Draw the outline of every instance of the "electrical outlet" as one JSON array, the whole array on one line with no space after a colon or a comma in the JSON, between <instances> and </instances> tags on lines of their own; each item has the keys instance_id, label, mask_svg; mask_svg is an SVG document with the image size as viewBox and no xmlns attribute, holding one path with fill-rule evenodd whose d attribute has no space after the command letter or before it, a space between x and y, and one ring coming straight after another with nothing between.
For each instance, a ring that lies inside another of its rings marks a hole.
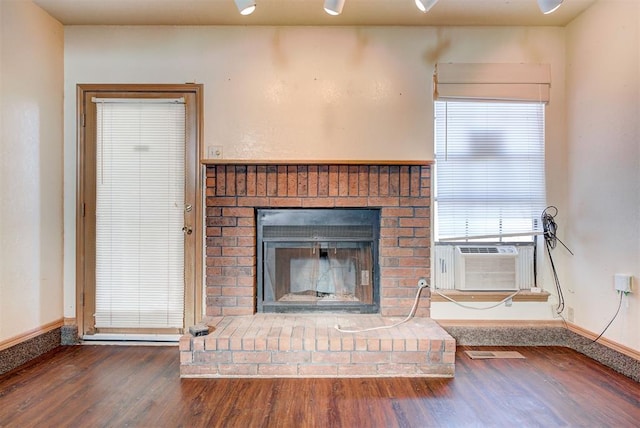
<instances>
[{"instance_id":1,"label":"electrical outlet","mask_svg":"<svg viewBox=\"0 0 640 428\"><path fill-rule=\"evenodd\" d=\"M207 158L210 159L222 159L223 157L223 147L221 146L216 145L212 146L208 146Z\"/></svg>"},{"instance_id":2,"label":"electrical outlet","mask_svg":"<svg viewBox=\"0 0 640 428\"><path fill-rule=\"evenodd\" d=\"M614 274L614 289L621 292L628 293L632 292L632 276L624 274Z\"/></svg>"},{"instance_id":3,"label":"electrical outlet","mask_svg":"<svg viewBox=\"0 0 640 428\"><path fill-rule=\"evenodd\" d=\"M567 307L567 320L570 322L574 322L574 308L572 307Z\"/></svg>"}]
</instances>

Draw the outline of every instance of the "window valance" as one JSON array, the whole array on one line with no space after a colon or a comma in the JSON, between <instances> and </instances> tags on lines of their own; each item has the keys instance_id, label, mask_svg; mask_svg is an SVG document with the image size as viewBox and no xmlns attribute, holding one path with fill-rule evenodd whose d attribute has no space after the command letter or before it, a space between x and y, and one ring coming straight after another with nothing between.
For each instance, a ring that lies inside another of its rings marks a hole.
<instances>
[{"instance_id":1,"label":"window valance","mask_svg":"<svg viewBox=\"0 0 640 428\"><path fill-rule=\"evenodd\" d=\"M549 103L551 75L549 64L499 63L437 63L434 75L434 100L445 101L508 101Z\"/></svg>"}]
</instances>

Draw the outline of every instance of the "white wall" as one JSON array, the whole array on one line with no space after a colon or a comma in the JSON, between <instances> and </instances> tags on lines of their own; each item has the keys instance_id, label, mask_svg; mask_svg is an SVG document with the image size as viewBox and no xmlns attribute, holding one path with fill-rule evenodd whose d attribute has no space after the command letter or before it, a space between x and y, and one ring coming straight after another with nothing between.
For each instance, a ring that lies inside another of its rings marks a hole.
<instances>
[{"instance_id":1,"label":"white wall","mask_svg":"<svg viewBox=\"0 0 640 428\"><path fill-rule=\"evenodd\" d=\"M4 120L2 112L4 110L3 101L3 90L2 75L4 74L3 37L3 32L0 26L0 153L2 153L4 136L3 130L4 128ZM4 318L3 311L3 302L6 301L8 294L5 296L2 277L4 279L4 265L5 263L1 253L0 254L0 326ZM5 182L4 165L0 157L0 191L4 191ZM2 236L3 213L3 209L0 208L0 252L3 246L1 242ZM1 2L0 5L0 23L3 23L3 7ZM0 341L2 337L1 328L0 328Z\"/></svg>"},{"instance_id":2,"label":"white wall","mask_svg":"<svg viewBox=\"0 0 640 428\"><path fill-rule=\"evenodd\" d=\"M629 0L601 0L567 27L567 108L569 195L567 204L570 220L567 229L567 240L575 250L575 256L567 259L566 265L572 290L568 295L568 303L574 310L575 324L596 333L602 331L616 311L620 297L613 291L613 277L616 272L634 275L634 292L625 298L618 317L603 336L640 352L640 128L640 2Z\"/></svg>"},{"instance_id":3,"label":"white wall","mask_svg":"<svg viewBox=\"0 0 640 428\"><path fill-rule=\"evenodd\" d=\"M75 186L75 92L77 83L168 83L195 82L204 83L205 101L204 129L206 145L223 145L224 158L322 160L362 160L377 159L408 160L433 158L433 117L432 76L435 62L515 62L550 63L552 71L551 103L547 107L547 134L549 157L549 181L566 184L564 164L564 29L546 28L312 27L149 27L69 26L65 31L65 317L75 316ZM536 319L551 317L548 303L540 310L517 304L509 309L515 318ZM554 202L565 199L565 187L560 183L549 190L549 201Z\"/></svg>"},{"instance_id":4,"label":"white wall","mask_svg":"<svg viewBox=\"0 0 640 428\"><path fill-rule=\"evenodd\" d=\"M0 74L0 110L2 125L0 129L0 193L2 200L0 210L0 342L61 319L63 315L63 211L62 207L63 193L63 34L63 26L30 2L15 0L1 0L0 5Z\"/></svg>"}]
</instances>

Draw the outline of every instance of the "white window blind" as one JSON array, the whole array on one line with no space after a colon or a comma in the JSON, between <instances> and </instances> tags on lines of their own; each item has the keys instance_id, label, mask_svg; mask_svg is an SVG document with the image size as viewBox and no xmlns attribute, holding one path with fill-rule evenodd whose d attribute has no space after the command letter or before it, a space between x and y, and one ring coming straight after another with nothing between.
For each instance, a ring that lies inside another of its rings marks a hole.
<instances>
[{"instance_id":1,"label":"white window blind","mask_svg":"<svg viewBox=\"0 0 640 428\"><path fill-rule=\"evenodd\" d=\"M518 234L540 230L539 218L545 206L544 141L544 104L540 103L435 101L436 209L436 240L453 238L495 235ZM502 240L497 237L489 240ZM532 240L528 237L519 240Z\"/></svg>"},{"instance_id":2,"label":"white window blind","mask_svg":"<svg viewBox=\"0 0 640 428\"><path fill-rule=\"evenodd\" d=\"M175 100L95 99L97 111L96 293L96 328L182 328L184 316L184 238L182 228L184 223L185 153L185 108L183 103Z\"/></svg>"}]
</instances>

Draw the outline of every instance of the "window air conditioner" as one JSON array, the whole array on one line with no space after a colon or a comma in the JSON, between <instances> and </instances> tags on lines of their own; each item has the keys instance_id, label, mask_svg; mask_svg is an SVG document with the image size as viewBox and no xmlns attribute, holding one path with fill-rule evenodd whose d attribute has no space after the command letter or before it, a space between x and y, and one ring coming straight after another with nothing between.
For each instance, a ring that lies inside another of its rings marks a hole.
<instances>
[{"instance_id":1,"label":"window air conditioner","mask_svg":"<svg viewBox=\"0 0 640 428\"><path fill-rule=\"evenodd\" d=\"M518 250L516 246L488 246L456 246L455 255L455 279L456 289L467 291L494 291L517 290L519 282L518 273Z\"/></svg>"}]
</instances>

